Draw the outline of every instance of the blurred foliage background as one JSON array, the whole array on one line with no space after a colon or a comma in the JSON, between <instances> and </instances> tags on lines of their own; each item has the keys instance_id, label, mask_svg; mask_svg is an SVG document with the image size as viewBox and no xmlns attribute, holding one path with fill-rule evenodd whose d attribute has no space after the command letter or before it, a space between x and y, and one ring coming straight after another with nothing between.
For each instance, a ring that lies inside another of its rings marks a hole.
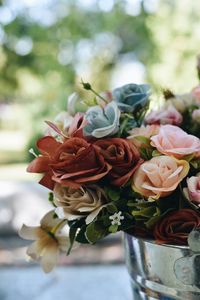
<instances>
[{"instance_id":1,"label":"blurred foliage background","mask_svg":"<svg viewBox=\"0 0 200 300\"><path fill-rule=\"evenodd\" d=\"M103 91L130 82L142 83L147 82L151 84L158 95L161 88L170 88L176 92L183 93L189 90L198 83L195 66L200 43L200 1L180 0L173 1L167 0L61 0L0 0L0 163L4 165L14 163L22 163L28 160L27 151L45 128L44 119L53 119L57 112L66 108L66 101L69 94L75 90L81 92L81 78L92 83L96 90Z\"/></svg>"}]
</instances>

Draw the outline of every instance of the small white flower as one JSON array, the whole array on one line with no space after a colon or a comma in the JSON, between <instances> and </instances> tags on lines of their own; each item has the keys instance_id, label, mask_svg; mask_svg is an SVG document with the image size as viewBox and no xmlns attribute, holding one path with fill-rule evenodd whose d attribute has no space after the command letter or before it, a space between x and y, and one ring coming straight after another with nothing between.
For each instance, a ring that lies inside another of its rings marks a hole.
<instances>
[{"instance_id":1,"label":"small white flower","mask_svg":"<svg viewBox=\"0 0 200 300\"><path fill-rule=\"evenodd\" d=\"M124 216L122 216L122 212L120 211L117 213L116 213L109 217L110 220L112 220L111 224L113 225L117 225L120 226L121 224L121 220L125 219L124 218Z\"/></svg>"}]
</instances>

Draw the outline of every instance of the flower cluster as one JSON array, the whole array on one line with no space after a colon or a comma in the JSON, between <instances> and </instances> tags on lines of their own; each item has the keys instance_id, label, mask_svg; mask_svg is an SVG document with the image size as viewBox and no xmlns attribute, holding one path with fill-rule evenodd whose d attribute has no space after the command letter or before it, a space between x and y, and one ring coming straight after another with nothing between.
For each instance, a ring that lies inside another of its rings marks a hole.
<instances>
[{"instance_id":1,"label":"flower cluster","mask_svg":"<svg viewBox=\"0 0 200 300\"><path fill-rule=\"evenodd\" d=\"M40 183L50 190L49 199L53 205L53 210L44 217L40 227L31 228L24 225L19 233L23 237L37 240L29 248L27 252L33 259L40 260L43 268L48 273L56 263L59 250L63 250L63 241L68 254L75 243L88 243L93 244L111 233L122 231L135 235L154 238L156 242L185 245L191 232L200 226L200 97L199 86L186 95L175 95L169 91L164 93L165 98L163 106L156 111L149 111L150 93L150 87L146 85L129 84L103 94L98 94L89 83L82 83L85 89L95 94L95 100L91 101L80 100L78 96L74 94L69 98L67 111L59 114L53 122L47 121L49 127L45 136L38 140L36 145L39 153L28 167L28 172L41 173ZM64 226L68 226L69 236L62 230ZM82 112L77 111L78 101L82 106Z\"/></svg>"}]
</instances>

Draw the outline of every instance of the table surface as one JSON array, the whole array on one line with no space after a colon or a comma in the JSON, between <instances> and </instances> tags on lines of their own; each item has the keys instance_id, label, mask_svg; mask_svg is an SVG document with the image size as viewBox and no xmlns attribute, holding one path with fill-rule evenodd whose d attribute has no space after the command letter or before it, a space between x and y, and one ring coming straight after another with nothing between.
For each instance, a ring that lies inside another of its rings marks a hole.
<instances>
[{"instance_id":1,"label":"table surface","mask_svg":"<svg viewBox=\"0 0 200 300\"><path fill-rule=\"evenodd\" d=\"M111 265L97 266L91 265L93 266L69 266L57 267L51 274L44 274L39 267L0 267L0 300L110 300L132 300L129 276L124 265Z\"/></svg>"}]
</instances>

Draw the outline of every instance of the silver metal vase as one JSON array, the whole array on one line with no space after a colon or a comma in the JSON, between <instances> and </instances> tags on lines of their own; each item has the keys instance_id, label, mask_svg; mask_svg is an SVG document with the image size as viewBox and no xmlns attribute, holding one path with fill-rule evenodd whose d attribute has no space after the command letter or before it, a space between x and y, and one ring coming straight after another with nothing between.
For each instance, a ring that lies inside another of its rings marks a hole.
<instances>
[{"instance_id":1,"label":"silver metal vase","mask_svg":"<svg viewBox=\"0 0 200 300\"><path fill-rule=\"evenodd\" d=\"M184 246L158 245L153 242L138 238L136 238L128 234L124 234L125 253L126 263L131 279L133 294L133 300L153 300L155 299L170 300L178 299L183 300L200 300L200 254L194 254L188 247Z\"/></svg>"}]
</instances>

